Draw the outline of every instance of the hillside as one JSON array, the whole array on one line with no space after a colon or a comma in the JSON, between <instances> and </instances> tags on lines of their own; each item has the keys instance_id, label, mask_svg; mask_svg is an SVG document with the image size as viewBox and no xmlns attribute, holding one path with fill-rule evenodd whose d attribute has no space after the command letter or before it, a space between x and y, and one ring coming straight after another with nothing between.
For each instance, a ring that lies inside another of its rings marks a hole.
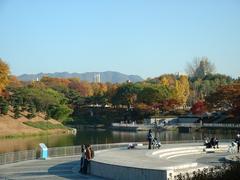
<instances>
[{"instance_id":1,"label":"hillside","mask_svg":"<svg viewBox=\"0 0 240 180\"><path fill-rule=\"evenodd\" d=\"M140 76L136 75L128 75L117 72L111 71L106 71L104 72L95 72L77 73L59 72L52 73L48 73L30 74L25 74L18 76L19 79L23 81L28 81L40 79L44 76L52 77L65 78L79 78L82 80L90 82L94 82L94 77L96 74L100 74L100 78L101 82L105 83L107 82L116 83L120 83L125 82L128 80L130 80L132 82L136 82L143 81L143 80Z\"/></svg>"},{"instance_id":2,"label":"hillside","mask_svg":"<svg viewBox=\"0 0 240 180\"><path fill-rule=\"evenodd\" d=\"M22 117L18 119L14 119L13 116L14 115L10 112L9 111L8 115L1 115L0 118L0 137L6 137L25 136L38 135L45 134L47 133L45 129L41 127L42 128L36 128L31 125L31 126L26 124L34 124L32 125L44 124L48 123L49 127L53 126L57 127L51 129L49 128L48 132L49 134L66 133L68 132L68 129L63 126L62 125L62 124L57 121L53 119L48 120L48 122L40 115L39 115L34 118L30 120L23 116ZM60 127L62 128L57 128Z\"/></svg>"}]
</instances>

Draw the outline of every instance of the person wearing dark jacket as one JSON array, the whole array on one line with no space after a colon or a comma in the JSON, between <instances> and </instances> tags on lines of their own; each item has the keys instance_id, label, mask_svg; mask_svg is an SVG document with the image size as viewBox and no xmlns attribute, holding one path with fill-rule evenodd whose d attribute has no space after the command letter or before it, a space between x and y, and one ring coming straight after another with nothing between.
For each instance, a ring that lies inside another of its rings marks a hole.
<instances>
[{"instance_id":1,"label":"person wearing dark jacket","mask_svg":"<svg viewBox=\"0 0 240 180\"><path fill-rule=\"evenodd\" d=\"M84 166L85 156L85 145L82 145L81 148L81 155L80 164L80 168L79 173L83 173Z\"/></svg>"},{"instance_id":2,"label":"person wearing dark jacket","mask_svg":"<svg viewBox=\"0 0 240 180\"><path fill-rule=\"evenodd\" d=\"M239 154L240 141L240 134L238 133L236 137L235 141L237 144L237 148Z\"/></svg>"},{"instance_id":3,"label":"person wearing dark jacket","mask_svg":"<svg viewBox=\"0 0 240 180\"><path fill-rule=\"evenodd\" d=\"M86 145L85 159L84 162L83 173L85 174L89 173L88 172L90 161L92 158L91 152L90 145Z\"/></svg>"},{"instance_id":4,"label":"person wearing dark jacket","mask_svg":"<svg viewBox=\"0 0 240 180\"><path fill-rule=\"evenodd\" d=\"M148 149L151 149L152 141L153 138L152 131L150 128L147 135L147 139L149 144L148 145Z\"/></svg>"}]
</instances>

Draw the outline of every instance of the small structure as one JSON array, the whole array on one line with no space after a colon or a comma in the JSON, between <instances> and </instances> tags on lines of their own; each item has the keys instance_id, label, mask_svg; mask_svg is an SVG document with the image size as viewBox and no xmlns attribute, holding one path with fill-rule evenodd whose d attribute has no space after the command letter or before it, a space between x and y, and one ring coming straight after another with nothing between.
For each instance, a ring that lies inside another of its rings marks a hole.
<instances>
[{"instance_id":1,"label":"small structure","mask_svg":"<svg viewBox=\"0 0 240 180\"><path fill-rule=\"evenodd\" d=\"M45 160L48 159L48 150L47 146L43 143L40 143L39 145L41 149L40 150L40 158Z\"/></svg>"},{"instance_id":2,"label":"small structure","mask_svg":"<svg viewBox=\"0 0 240 180\"><path fill-rule=\"evenodd\" d=\"M163 124L161 125L174 121L178 120L177 119L177 117L162 117L156 116L152 116L148 118L145 118L144 120L144 124L146 125L150 125L150 124L155 125L159 125Z\"/></svg>"}]
</instances>

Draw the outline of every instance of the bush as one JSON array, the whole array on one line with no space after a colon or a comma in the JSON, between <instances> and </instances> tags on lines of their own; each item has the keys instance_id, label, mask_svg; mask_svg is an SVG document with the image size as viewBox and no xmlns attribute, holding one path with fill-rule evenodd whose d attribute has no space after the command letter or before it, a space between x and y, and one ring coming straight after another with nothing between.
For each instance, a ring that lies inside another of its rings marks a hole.
<instances>
[{"instance_id":1,"label":"bush","mask_svg":"<svg viewBox=\"0 0 240 180\"><path fill-rule=\"evenodd\" d=\"M219 166L212 168L208 169L204 169L203 171L198 170L198 171L193 172L193 174L191 175L187 173L185 174L180 174L175 177L174 178L174 179L179 180L239 180L240 174L240 170L239 172L240 166L240 162L235 162L237 163L225 164L221 165L223 166Z\"/></svg>"}]
</instances>

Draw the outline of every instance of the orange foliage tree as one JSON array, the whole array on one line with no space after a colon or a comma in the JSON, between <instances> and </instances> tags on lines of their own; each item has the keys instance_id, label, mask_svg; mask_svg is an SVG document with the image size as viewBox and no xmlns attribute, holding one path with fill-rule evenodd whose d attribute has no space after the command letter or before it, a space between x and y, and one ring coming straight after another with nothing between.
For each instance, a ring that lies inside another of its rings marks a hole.
<instances>
[{"instance_id":1,"label":"orange foliage tree","mask_svg":"<svg viewBox=\"0 0 240 180\"><path fill-rule=\"evenodd\" d=\"M9 78L8 77L10 72L9 67L0 57L0 92L1 94L2 90L4 90L7 85L9 81Z\"/></svg>"},{"instance_id":2,"label":"orange foliage tree","mask_svg":"<svg viewBox=\"0 0 240 180\"><path fill-rule=\"evenodd\" d=\"M208 96L206 97L206 101L209 109L213 110L217 110L230 111L237 115L240 115L240 83L236 83L234 84L233 84L221 86L218 88L217 88L216 92L212 93Z\"/></svg>"}]
</instances>

